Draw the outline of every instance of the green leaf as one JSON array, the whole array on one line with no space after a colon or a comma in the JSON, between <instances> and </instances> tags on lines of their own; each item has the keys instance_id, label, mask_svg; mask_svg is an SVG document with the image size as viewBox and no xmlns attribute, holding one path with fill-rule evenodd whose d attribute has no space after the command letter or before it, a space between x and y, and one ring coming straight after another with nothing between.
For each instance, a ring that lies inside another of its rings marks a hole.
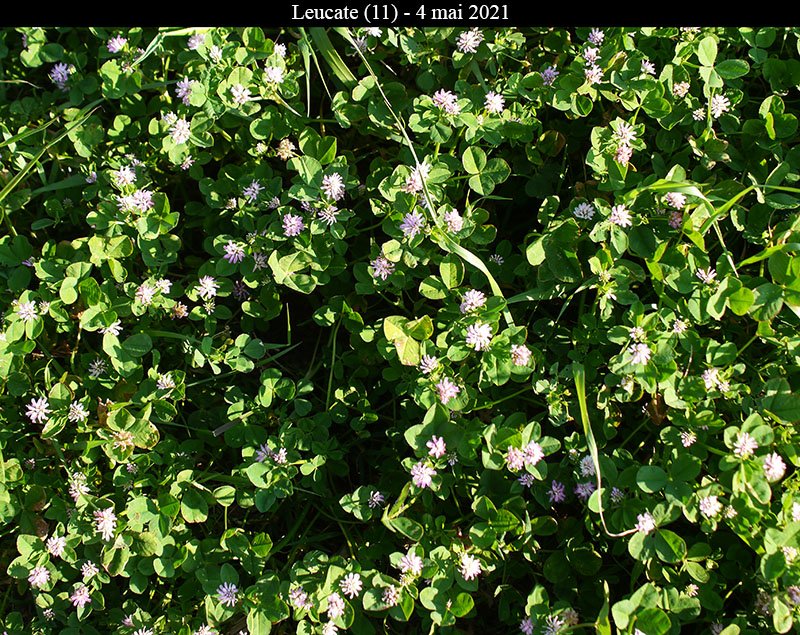
<instances>
[{"instance_id":1,"label":"green leaf","mask_svg":"<svg viewBox=\"0 0 800 635\"><path fill-rule=\"evenodd\" d=\"M656 531L654 538L654 545L657 556L664 562L669 563L677 563L682 561L686 554L686 545L683 539L673 532L665 529Z\"/></svg>"},{"instance_id":2,"label":"green leaf","mask_svg":"<svg viewBox=\"0 0 800 635\"><path fill-rule=\"evenodd\" d=\"M737 59L731 59L720 62L716 67L716 69L720 76L725 79L733 79L744 76L749 72L750 68L749 64L746 61Z\"/></svg>"},{"instance_id":3,"label":"green leaf","mask_svg":"<svg viewBox=\"0 0 800 635\"><path fill-rule=\"evenodd\" d=\"M188 487L185 491L181 500L181 514L187 523L195 523L204 522L208 516L208 505L203 495L196 489L192 487Z\"/></svg>"},{"instance_id":4,"label":"green leaf","mask_svg":"<svg viewBox=\"0 0 800 635\"><path fill-rule=\"evenodd\" d=\"M400 517L396 518L385 518L383 522L391 531L400 533L414 541L420 541L424 534L424 529L422 525L412 519L404 517Z\"/></svg>"},{"instance_id":5,"label":"green leaf","mask_svg":"<svg viewBox=\"0 0 800 635\"><path fill-rule=\"evenodd\" d=\"M138 333L129 337L122 343L122 347L125 352L134 358L138 358L142 357L150 351L152 347L152 341L149 335L145 333Z\"/></svg>"},{"instance_id":6,"label":"green leaf","mask_svg":"<svg viewBox=\"0 0 800 635\"><path fill-rule=\"evenodd\" d=\"M713 36L708 36L699 42L698 46L697 55L700 63L706 66L713 66L717 56L717 51L718 49L716 40Z\"/></svg>"},{"instance_id":7,"label":"green leaf","mask_svg":"<svg viewBox=\"0 0 800 635\"><path fill-rule=\"evenodd\" d=\"M635 627L648 635L663 635L669 632L671 627L670 619L664 611L655 607L645 609L636 615L635 623Z\"/></svg>"},{"instance_id":8,"label":"green leaf","mask_svg":"<svg viewBox=\"0 0 800 635\"><path fill-rule=\"evenodd\" d=\"M487 164L487 160L485 152L477 146L469 146L462 156L462 163L465 169L468 174L476 175L480 173Z\"/></svg>"},{"instance_id":9,"label":"green leaf","mask_svg":"<svg viewBox=\"0 0 800 635\"><path fill-rule=\"evenodd\" d=\"M248 630L251 635L268 635L271 630L271 623L263 609L253 607L248 613L246 621Z\"/></svg>"},{"instance_id":10,"label":"green leaf","mask_svg":"<svg viewBox=\"0 0 800 635\"><path fill-rule=\"evenodd\" d=\"M460 285L464 275L464 266L460 258L451 254L443 258L439 266L440 275L445 285L449 290L455 288Z\"/></svg>"},{"instance_id":11,"label":"green leaf","mask_svg":"<svg viewBox=\"0 0 800 635\"><path fill-rule=\"evenodd\" d=\"M639 488L648 493L654 493L662 489L667 483L668 479L665 470L657 466L650 465L643 466L638 470L636 478L637 484Z\"/></svg>"}]
</instances>

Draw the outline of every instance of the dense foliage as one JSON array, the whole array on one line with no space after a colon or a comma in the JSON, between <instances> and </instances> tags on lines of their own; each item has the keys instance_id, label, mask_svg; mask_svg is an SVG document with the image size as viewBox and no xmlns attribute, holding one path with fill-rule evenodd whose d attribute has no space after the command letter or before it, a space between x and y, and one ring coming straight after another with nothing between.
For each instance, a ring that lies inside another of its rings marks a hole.
<instances>
[{"instance_id":1,"label":"dense foliage","mask_svg":"<svg viewBox=\"0 0 800 635\"><path fill-rule=\"evenodd\" d=\"M209 634L214 633L566 633L788 632L800 605L800 453L795 425L800 419L800 149L797 145L800 29L751 28L121 29L28 28L0 30L0 299L0 567L8 573L1 591L0 620L7 633Z\"/></svg>"}]
</instances>

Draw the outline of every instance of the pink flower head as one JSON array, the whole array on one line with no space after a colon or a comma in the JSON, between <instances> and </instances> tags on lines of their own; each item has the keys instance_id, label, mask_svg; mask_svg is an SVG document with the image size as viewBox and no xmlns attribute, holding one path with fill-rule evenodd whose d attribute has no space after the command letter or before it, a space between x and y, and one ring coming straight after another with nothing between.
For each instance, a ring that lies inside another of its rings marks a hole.
<instances>
[{"instance_id":1,"label":"pink flower head","mask_svg":"<svg viewBox=\"0 0 800 635\"><path fill-rule=\"evenodd\" d=\"M305 227L302 217L298 215L286 214L282 220L283 229L285 237L294 237L300 234Z\"/></svg>"},{"instance_id":2,"label":"pink flower head","mask_svg":"<svg viewBox=\"0 0 800 635\"><path fill-rule=\"evenodd\" d=\"M108 40L107 45L107 50L111 53L115 54L119 52L124 48L127 43L127 39L119 35L118 35Z\"/></svg>"},{"instance_id":3,"label":"pink flower head","mask_svg":"<svg viewBox=\"0 0 800 635\"><path fill-rule=\"evenodd\" d=\"M413 484L420 489L429 488L432 484L432 477L438 473L430 466L421 461L412 467L411 472Z\"/></svg>"},{"instance_id":4,"label":"pink flower head","mask_svg":"<svg viewBox=\"0 0 800 635\"><path fill-rule=\"evenodd\" d=\"M89 589L85 585L81 584L74 592L69 598L72 603L75 607L80 608L91 602L91 599Z\"/></svg>"},{"instance_id":5,"label":"pink flower head","mask_svg":"<svg viewBox=\"0 0 800 635\"><path fill-rule=\"evenodd\" d=\"M444 439L435 435L433 435L430 440L426 444L429 449L429 455L438 458L442 457L446 452L446 445Z\"/></svg>"},{"instance_id":6,"label":"pink flower head","mask_svg":"<svg viewBox=\"0 0 800 635\"><path fill-rule=\"evenodd\" d=\"M445 377L436 385L437 390L439 394L440 401L444 404L448 403L452 399L456 397L460 392L460 388L449 378Z\"/></svg>"},{"instance_id":7,"label":"pink flower head","mask_svg":"<svg viewBox=\"0 0 800 635\"><path fill-rule=\"evenodd\" d=\"M235 264L243 261L245 254L244 249L240 244L230 241L224 246L225 255L222 257L231 264Z\"/></svg>"},{"instance_id":8,"label":"pink flower head","mask_svg":"<svg viewBox=\"0 0 800 635\"><path fill-rule=\"evenodd\" d=\"M116 527L117 519L112 506L107 508L94 512L94 516L96 524L96 532L101 533L104 541L109 541L113 536Z\"/></svg>"}]
</instances>

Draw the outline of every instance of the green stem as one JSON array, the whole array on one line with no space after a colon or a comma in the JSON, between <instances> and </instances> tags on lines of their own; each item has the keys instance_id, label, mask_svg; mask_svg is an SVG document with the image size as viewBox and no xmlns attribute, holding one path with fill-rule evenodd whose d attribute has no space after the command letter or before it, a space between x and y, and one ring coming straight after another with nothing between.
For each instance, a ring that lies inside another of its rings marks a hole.
<instances>
[{"instance_id":1,"label":"green stem","mask_svg":"<svg viewBox=\"0 0 800 635\"><path fill-rule=\"evenodd\" d=\"M331 359L328 382L326 393L326 411L330 408L331 395L336 357L336 353L337 341L336 337L341 324L341 316L337 321L337 322L332 333L332 348Z\"/></svg>"}]
</instances>

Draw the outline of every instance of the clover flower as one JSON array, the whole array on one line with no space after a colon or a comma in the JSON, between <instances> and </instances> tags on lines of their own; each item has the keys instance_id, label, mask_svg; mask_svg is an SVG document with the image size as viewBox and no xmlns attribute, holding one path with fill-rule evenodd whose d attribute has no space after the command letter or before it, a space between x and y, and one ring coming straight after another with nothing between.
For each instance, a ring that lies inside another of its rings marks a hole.
<instances>
[{"instance_id":1,"label":"clover flower","mask_svg":"<svg viewBox=\"0 0 800 635\"><path fill-rule=\"evenodd\" d=\"M457 96L453 93L444 89L441 89L432 96L433 103L440 109L451 115L458 115L461 111L461 109L457 102Z\"/></svg>"},{"instance_id":2,"label":"clover flower","mask_svg":"<svg viewBox=\"0 0 800 635\"><path fill-rule=\"evenodd\" d=\"M349 573L345 578L340 581L339 585L341 590L348 598L352 599L358 596L362 589L363 584L362 583L361 576L357 573Z\"/></svg>"},{"instance_id":3,"label":"clover flower","mask_svg":"<svg viewBox=\"0 0 800 635\"><path fill-rule=\"evenodd\" d=\"M81 567L81 571L83 579L86 580L96 575L99 571L98 567L91 561L86 561Z\"/></svg>"},{"instance_id":4,"label":"clover flower","mask_svg":"<svg viewBox=\"0 0 800 635\"><path fill-rule=\"evenodd\" d=\"M89 376L94 379L99 377L106 372L107 368L106 362L103 359L97 358L90 363L88 368Z\"/></svg>"},{"instance_id":5,"label":"clover flower","mask_svg":"<svg viewBox=\"0 0 800 635\"><path fill-rule=\"evenodd\" d=\"M120 52L124 48L127 43L127 38L118 35L114 37L109 39L107 43L107 49L110 53L115 54Z\"/></svg>"},{"instance_id":6,"label":"clover flower","mask_svg":"<svg viewBox=\"0 0 800 635\"><path fill-rule=\"evenodd\" d=\"M582 476L594 476L596 472L593 460L591 455L585 455L581 460L579 465L580 471Z\"/></svg>"},{"instance_id":7,"label":"clover flower","mask_svg":"<svg viewBox=\"0 0 800 635\"><path fill-rule=\"evenodd\" d=\"M763 466L766 477L768 481L773 482L779 481L783 476L786 469L786 465L780 455L776 453L770 453L764 459L764 464Z\"/></svg>"},{"instance_id":8,"label":"clover flower","mask_svg":"<svg viewBox=\"0 0 800 635\"><path fill-rule=\"evenodd\" d=\"M475 53L477 50L480 44L484 39L482 32L476 27L460 33L457 39L456 46L461 53Z\"/></svg>"},{"instance_id":9,"label":"clover flower","mask_svg":"<svg viewBox=\"0 0 800 635\"><path fill-rule=\"evenodd\" d=\"M117 185L121 187L133 184L135 182L136 178L135 170L130 166L122 166L117 170L112 172L112 177Z\"/></svg>"},{"instance_id":10,"label":"clover flower","mask_svg":"<svg viewBox=\"0 0 800 635\"><path fill-rule=\"evenodd\" d=\"M37 566L31 570L28 581L31 586L35 588L42 588L49 582L50 576L49 570L45 567L41 566Z\"/></svg>"},{"instance_id":11,"label":"clover flower","mask_svg":"<svg viewBox=\"0 0 800 635\"><path fill-rule=\"evenodd\" d=\"M720 117L724 113L730 111L730 100L723 95L716 94L712 97L710 105L711 113L715 119Z\"/></svg>"},{"instance_id":12,"label":"clover flower","mask_svg":"<svg viewBox=\"0 0 800 635\"><path fill-rule=\"evenodd\" d=\"M251 95L250 90L241 84L236 84L230 88L230 91L233 102L238 105L242 105L249 101Z\"/></svg>"},{"instance_id":13,"label":"clover flower","mask_svg":"<svg viewBox=\"0 0 800 635\"><path fill-rule=\"evenodd\" d=\"M480 561L476 558L466 553L461 555L459 570L462 576L466 581L470 581L478 577L482 571L482 567Z\"/></svg>"},{"instance_id":14,"label":"clover flower","mask_svg":"<svg viewBox=\"0 0 800 635\"><path fill-rule=\"evenodd\" d=\"M647 512L638 515L637 518L636 530L645 534L649 534L656 528L656 524L654 518L649 512Z\"/></svg>"},{"instance_id":15,"label":"clover flower","mask_svg":"<svg viewBox=\"0 0 800 635\"><path fill-rule=\"evenodd\" d=\"M276 155L282 160L287 161L294 156L294 151L296 147L292 141L288 138L284 138L279 142L278 147L276 151Z\"/></svg>"},{"instance_id":16,"label":"clover flower","mask_svg":"<svg viewBox=\"0 0 800 635\"><path fill-rule=\"evenodd\" d=\"M628 227L632 226L632 220L630 211L623 205L617 205L612 207L612 211L609 217L610 222L620 227Z\"/></svg>"},{"instance_id":17,"label":"clover flower","mask_svg":"<svg viewBox=\"0 0 800 635\"><path fill-rule=\"evenodd\" d=\"M89 417L89 413L83 404L78 401L73 401L70 405L68 415L68 421L75 423L84 421Z\"/></svg>"},{"instance_id":18,"label":"clover flower","mask_svg":"<svg viewBox=\"0 0 800 635\"><path fill-rule=\"evenodd\" d=\"M302 217L298 215L288 214L283 216L282 223L284 234L287 237L294 237L300 234L305 227Z\"/></svg>"},{"instance_id":19,"label":"clover flower","mask_svg":"<svg viewBox=\"0 0 800 635\"><path fill-rule=\"evenodd\" d=\"M479 308L483 306L486 301L486 297L484 293L478 290L470 289L464 295L460 307L460 312L464 314Z\"/></svg>"},{"instance_id":20,"label":"clover flower","mask_svg":"<svg viewBox=\"0 0 800 635\"><path fill-rule=\"evenodd\" d=\"M591 219L594 215L596 210L592 205L586 202L581 202L575 207L573 211L573 215L577 218L587 220Z\"/></svg>"},{"instance_id":21,"label":"clover flower","mask_svg":"<svg viewBox=\"0 0 800 635\"><path fill-rule=\"evenodd\" d=\"M708 269L704 269L700 268L696 270L695 274L697 278L706 284L711 284L716 277L716 271L712 268L709 267Z\"/></svg>"},{"instance_id":22,"label":"clover flower","mask_svg":"<svg viewBox=\"0 0 800 635\"><path fill-rule=\"evenodd\" d=\"M548 497L551 503L558 503L562 502L566 499L565 488L564 484L558 481L552 480L550 488L548 491Z\"/></svg>"},{"instance_id":23,"label":"clover flower","mask_svg":"<svg viewBox=\"0 0 800 635\"><path fill-rule=\"evenodd\" d=\"M172 124L170 131L171 137L174 143L178 145L186 143L189 139L191 135L190 124L185 118L181 117Z\"/></svg>"},{"instance_id":24,"label":"clover flower","mask_svg":"<svg viewBox=\"0 0 800 635\"><path fill-rule=\"evenodd\" d=\"M519 625L519 630L525 635L533 635L534 630L534 626L532 618L528 617L522 619Z\"/></svg>"},{"instance_id":25,"label":"clover flower","mask_svg":"<svg viewBox=\"0 0 800 635\"><path fill-rule=\"evenodd\" d=\"M453 233L459 232L463 227L463 218L456 209L451 211L446 212L443 217L449 231Z\"/></svg>"},{"instance_id":26,"label":"clover flower","mask_svg":"<svg viewBox=\"0 0 800 635\"><path fill-rule=\"evenodd\" d=\"M395 264L387 259L383 256L379 256L371 262L370 265L373 270L372 274L374 278L379 278L384 281L394 272Z\"/></svg>"},{"instance_id":27,"label":"clover flower","mask_svg":"<svg viewBox=\"0 0 800 635\"><path fill-rule=\"evenodd\" d=\"M650 61L644 58L641 63L641 72L645 74L652 75L656 75L656 69L654 64Z\"/></svg>"},{"instance_id":28,"label":"clover flower","mask_svg":"<svg viewBox=\"0 0 800 635\"><path fill-rule=\"evenodd\" d=\"M546 70L540 72L544 86L551 86L554 82L557 77L560 73L556 70L555 66L550 66L544 69Z\"/></svg>"},{"instance_id":29,"label":"clover flower","mask_svg":"<svg viewBox=\"0 0 800 635\"><path fill-rule=\"evenodd\" d=\"M222 258L232 264L236 264L243 261L245 256L244 247L233 241L229 241L224 247L225 254Z\"/></svg>"},{"instance_id":30,"label":"clover flower","mask_svg":"<svg viewBox=\"0 0 800 635\"><path fill-rule=\"evenodd\" d=\"M278 66L265 66L265 78L268 83L279 85L283 83L285 76L285 68Z\"/></svg>"},{"instance_id":31,"label":"clover flower","mask_svg":"<svg viewBox=\"0 0 800 635\"><path fill-rule=\"evenodd\" d=\"M138 287L135 293L135 299L144 306L149 306L153 302L157 289L147 283L144 283Z\"/></svg>"},{"instance_id":32,"label":"clover flower","mask_svg":"<svg viewBox=\"0 0 800 635\"><path fill-rule=\"evenodd\" d=\"M721 511L723 506L719 501L717 495L710 495L699 500L699 510L705 517L710 518L718 515Z\"/></svg>"},{"instance_id":33,"label":"clover flower","mask_svg":"<svg viewBox=\"0 0 800 635\"><path fill-rule=\"evenodd\" d=\"M623 144L618 146L615 152L615 160L621 165L625 166L629 163L633 153L633 149L628 145Z\"/></svg>"},{"instance_id":34,"label":"clover flower","mask_svg":"<svg viewBox=\"0 0 800 635\"><path fill-rule=\"evenodd\" d=\"M748 432L739 432L734 443L734 454L743 459L749 458L759 446L755 439Z\"/></svg>"},{"instance_id":35,"label":"clover flower","mask_svg":"<svg viewBox=\"0 0 800 635\"><path fill-rule=\"evenodd\" d=\"M372 509L378 508L384 504L385 500L384 495L379 491L376 490L371 492L368 498L368 506Z\"/></svg>"},{"instance_id":36,"label":"clover flower","mask_svg":"<svg viewBox=\"0 0 800 635\"><path fill-rule=\"evenodd\" d=\"M166 373L162 374L159 374L156 385L159 390L168 390L176 387L176 385L170 373Z\"/></svg>"},{"instance_id":37,"label":"clover flower","mask_svg":"<svg viewBox=\"0 0 800 635\"><path fill-rule=\"evenodd\" d=\"M419 367L420 371L424 374L430 374L438 365L438 359L435 357L427 355L423 355L420 362Z\"/></svg>"},{"instance_id":38,"label":"clover flower","mask_svg":"<svg viewBox=\"0 0 800 635\"><path fill-rule=\"evenodd\" d=\"M339 210L335 206L331 205L327 205L327 206L319 210L317 214L319 218L329 226L334 224L337 220Z\"/></svg>"},{"instance_id":39,"label":"clover flower","mask_svg":"<svg viewBox=\"0 0 800 635\"><path fill-rule=\"evenodd\" d=\"M190 36L187 42L187 46L189 50L196 50L200 48L205 42L206 38L205 34L200 33Z\"/></svg>"},{"instance_id":40,"label":"clover flower","mask_svg":"<svg viewBox=\"0 0 800 635\"><path fill-rule=\"evenodd\" d=\"M707 369L703 372L702 377L706 389L710 390L720 385L719 369L711 367Z\"/></svg>"},{"instance_id":41,"label":"clover flower","mask_svg":"<svg viewBox=\"0 0 800 635\"><path fill-rule=\"evenodd\" d=\"M428 176L430 174L431 168L424 160L421 164L419 164L413 168L404 185L401 189L403 192L413 194L423 191L424 187L424 181Z\"/></svg>"},{"instance_id":42,"label":"clover flower","mask_svg":"<svg viewBox=\"0 0 800 635\"><path fill-rule=\"evenodd\" d=\"M492 254L489 258L490 261L499 266L504 264L504 257L497 253L494 254Z\"/></svg>"},{"instance_id":43,"label":"clover flower","mask_svg":"<svg viewBox=\"0 0 800 635\"><path fill-rule=\"evenodd\" d=\"M325 623L322 628L321 635L337 635L339 629L334 623L333 621L328 621L330 622Z\"/></svg>"},{"instance_id":44,"label":"clover flower","mask_svg":"<svg viewBox=\"0 0 800 635\"><path fill-rule=\"evenodd\" d=\"M214 277L210 276L202 276L199 280L195 288L196 293L205 300L209 299L216 296L219 286Z\"/></svg>"},{"instance_id":45,"label":"clover flower","mask_svg":"<svg viewBox=\"0 0 800 635\"><path fill-rule=\"evenodd\" d=\"M308 596L302 586L300 586L290 590L289 595L290 602L298 609L309 609L312 605L308 599Z\"/></svg>"},{"instance_id":46,"label":"clover flower","mask_svg":"<svg viewBox=\"0 0 800 635\"><path fill-rule=\"evenodd\" d=\"M706 109L701 107L696 109L692 113L692 118L696 121L703 121L706 117Z\"/></svg>"},{"instance_id":47,"label":"clover flower","mask_svg":"<svg viewBox=\"0 0 800 635\"><path fill-rule=\"evenodd\" d=\"M217 587L217 593L218 601L222 604L229 607L235 606L238 600L238 589L236 585L232 583L226 582Z\"/></svg>"},{"instance_id":48,"label":"clover flower","mask_svg":"<svg viewBox=\"0 0 800 635\"><path fill-rule=\"evenodd\" d=\"M685 205L687 200L685 195L679 192L668 192L664 197L664 202L676 209L681 210Z\"/></svg>"},{"instance_id":49,"label":"clover flower","mask_svg":"<svg viewBox=\"0 0 800 635\"><path fill-rule=\"evenodd\" d=\"M257 180L253 180L250 185L244 188L242 192L243 197L247 199L248 202L254 202L260 193L264 188Z\"/></svg>"},{"instance_id":50,"label":"clover flower","mask_svg":"<svg viewBox=\"0 0 800 635\"><path fill-rule=\"evenodd\" d=\"M113 536L117 523L117 519L113 507L109 507L102 510L98 510L93 513L96 526L95 531L101 534L104 541L109 541Z\"/></svg>"},{"instance_id":51,"label":"clover flower","mask_svg":"<svg viewBox=\"0 0 800 635\"><path fill-rule=\"evenodd\" d=\"M495 114L501 114L505 105L505 98L500 94L490 91L485 96L484 108L489 112Z\"/></svg>"},{"instance_id":52,"label":"clover flower","mask_svg":"<svg viewBox=\"0 0 800 635\"><path fill-rule=\"evenodd\" d=\"M386 605L390 607L395 606L399 603L400 593L396 586L391 585L385 588L382 595L382 602Z\"/></svg>"},{"instance_id":53,"label":"clover flower","mask_svg":"<svg viewBox=\"0 0 800 635\"><path fill-rule=\"evenodd\" d=\"M680 433L680 437L683 447L687 448L694 444L697 440L697 436L695 432L687 430L685 430Z\"/></svg>"},{"instance_id":54,"label":"clover flower","mask_svg":"<svg viewBox=\"0 0 800 635\"><path fill-rule=\"evenodd\" d=\"M587 65L594 65L598 58L599 54L599 50L595 47L590 46L585 49L583 53L584 60Z\"/></svg>"},{"instance_id":55,"label":"clover flower","mask_svg":"<svg viewBox=\"0 0 800 635\"><path fill-rule=\"evenodd\" d=\"M672 92L675 97L682 98L686 96L690 88L690 83L686 81L673 84L673 88Z\"/></svg>"},{"instance_id":56,"label":"clover flower","mask_svg":"<svg viewBox=\"0 0 800 635\"><path fill-rule=\"evenodd\" d=\"M670 213L670 218L668 223L673 229L677 229L681 227L683 222L683 214L679 211L675 210Z\"/></svg>"},{"instance_id":57,"label":"clover flower","mask_svg":"<svg viewBox=\"0 0 800 635\"><path fill-rule=\"evenodd\" d=\"M639 365L645 365L649 362L651 355L651 350L647 344L641 342L632 345L629 350L632 355L631 363Z\"/></svg>"},{"instance_id":58,"label":"clover flower","mask_svg":"<svg viewBox=\"0 0 800 635\"><path fill-rule=\"evenodd\" d=\"M597 28L593 28L590 33L588 37L588 41L596 46L601 46L605 36L603 31Z\"/></svg>"},{"instance_id":59,"label":"clover flower","mask_svg":"<svg viewBox=\"0 0 800 635\"><path fill-rule=\"evenodd\" d=\"M61 90L65 90L69 75L71 71L71 67L65 63L59 62L53 66L49 74L49 77L54 84Z\"/></svg>"},{"instance_id":60,"label":"clover flower","mask_svg":"<svg viewBox=\"0 0 800 635\"><path fill-rule=\"evenodd\" d=\"M429 449L428 454L436 458L441 458L446 452L446 444L443 438L432 435L431 439L425 444Z\"/></svg>"},{"instance_id":61,"label":"clover flower","mask_svg":"<svg viewBox=\"0 0 800 635\"><path fill-rule=\"evenodd\" d=\"M76 588L73 594L68 598L76 608L83 608L87 604L91 602L90 592L87 586L83 584Z\"/></svg>"},{"instance_id":62,"label":"clover flower","mask_svg":"<svg viewBox=\"0 0 800 635\"><path fill-rule=\"evenodd\" d=\"M338 593L334 592L327 597L327 612L329 619L334 620L342 616L345 610L345 603L342 597Z\"/></svg>"},{"instance_id":63,"label":"clover flower","mask_svg":"<svg viewBox=\"0 0 800 635\"><path fill-rule=\"evenodd\" d=\"M561 630L565 623L564 618L554 615L548 615L545 619L545 625L541 635L555 635Z\"/></svg>"},{"instance_id":64,"label":"clover flower","mask_svg":"<svg viewBox=\"0 0 800 635\"><path fill-rule=\"evenodd\" d=\"M40 423L48 419L48 415L51 411L49 408L49 402L46 397L36 399L32 399L28 405L26 411L26 415L32 423Z\"/></svg>"},{"instance_id":65,"label":"clover flower","mask_svg":"<svg viewBox=\"0 0 800 635\"><path fill-rule=\"evenodd\" d=\"M483 351L489 348L492 337L492 329L490 324L479 322L468 326L466 330L466 334L465 341L467 345L477 351Z\"/></svg>"},{"instance_id":66,"label":"clover flower","mask_svg":"<svg viewBox=\"0 0 800 635\"><path fill-rule=\"evenodd\" d=\"M411 468L412 481L415 486L421 489L431 487L432 483L432 477L438 473L430 466L421 461L420 461Z\"/></svg>"},{"instance_id":67,"label":"clover flower","mask_svg":"<svg viewBox=\"0 0 800 635\"><path fill-rule=\"evenodd\" d=\"M421 574L423 566L423 559L413 553L409 552L400 558L398 565L401 572L405 574L409 573L414 576L417 576Z\"/></svg>"},{"instance_id":68,"label":"clover flower","mask_svg":"<svg viewBox=\"0 0 800 635\"><path fill-rule=\"evenodd\" d=\"M617 128L614 132L614 136L619 144L630 145L636 140L637 134L634 127L630 124L624 121L623 121L618 124Z\"/></svg>"},{"instance_id":69,"label":"clover flower","mask_svg":"<svg viewBox=\"0 0 800 635\"><path fill-rule=\"evenodd\" d=\"M403 218L399 228L407 238L413 238L423 230L425 226L425 219L418 211L414 210L413 212L406 214Z\"/></svg>"},{"instance_id":70,"label":"clover flower","mask_svg":"<svg viewBox=\"0 0 800 635\"><path fill-rule=\"evenodd\" d=\"M531 351L526 345L511 345L510 353L513 364L517 366L526 366L530 362L532 355Z\"/></svg>"},{"instance_id":71,"label":"clover flower","mask_svg":"<svg viewBox=\"0 0 800 635\"><path fill-rule=\"evenodd\" d=\"M181 98L183 105L190 105L190 98L192 90L192 81L187 77L185 77L177 82L175 91L176 97Z\"/></svg>"},{"instance_id":72,"label":"clover flower","mask_svg":"<svg viewBox=\"0 0 800 635\"><path fill-rule=\"evenodd\" d=\"M216 45L212 45L209 51L209 56L214 63L218 63L221 61L223 54L222 49Z\"/></svg>"},{"instance_id":73,"label":"clover flower","mask_svg":"<svg viewBox=\"0 0 800 635\"><path fill-rule=\"evenodd\" d=\"M20 319L24 322L30 322L36 319L38 315L35 302L33 301L19 303L17 306L17 313Z\"/></svg>"},{"instance_id":74,"label":"clover flower","mask_svg":"<svg viewBox=\"0 0 800 635\"><path fill-rule=\"evenodd\" d=\"M523 487L530 488L534 482L534 476L527 472L525 472L519 476L517 480Z\"/></svg>"},{"instance_id":75,"label":"clover flower","mask_svg":"<svg viewBox=\"0 0 800 635\"><path fill-rule=\"evenodd\" d=\"M330 199L336 201L342 199L345 193L345 185L342 176L338 173L333 173L324 176L322 182L321 188L324 194Z\"/></svg>"},{"instance_id":76,"label":"clover flower","mask_svg":"<svg viewBox=\"0 0 800 635\"><path fill-rule=\"evenodd\" d=\"M274 51L280 58L285 58L287 53L287 48L285 44L281 43L274 43Z\"/></svg>"},{"instance_id":77,"label":"clover flower","mask_svg":"<svg viewBox=\"0 0 800 635\"><path fill-rule=\"evenodd\" d=\"M63 536L51 536L46 542L46 549L52 556L57 557L61 557L65 549L66 545L66 538Z\"/></svg>"},{"instance_id":78,"label":"clover flower","mask_svg":"<svg viewBox=\"0 0 800 635\"><path fill-rule=\"evenodd\" d=\"M509 445L507 452L506 462L509 470L514 471L519 471L525 466L525 458L522 450Z\"/></svg>"},{"instance_id":79,"label":"clover flower","mask_svg":"<svg viewBox=\"0 0 800 635\"><path fill-rule=\"evenodd\" d=\"M585 68L585 79L591 84L595 84L599 83L603 81L603 72L601 68L596 65L592 65L592 66Z\"/></svg>"},{"instance_id":80,"label":"clover flower","mask_svg":"<svg viewBox=\"0 0 800 635\"><path fill-rule=\"evenodd\" d=\"M590 481L577 484L574 490L575 494L584 501L586 501L596 489L595 483Z\"/></svg>"}]
</instances>

